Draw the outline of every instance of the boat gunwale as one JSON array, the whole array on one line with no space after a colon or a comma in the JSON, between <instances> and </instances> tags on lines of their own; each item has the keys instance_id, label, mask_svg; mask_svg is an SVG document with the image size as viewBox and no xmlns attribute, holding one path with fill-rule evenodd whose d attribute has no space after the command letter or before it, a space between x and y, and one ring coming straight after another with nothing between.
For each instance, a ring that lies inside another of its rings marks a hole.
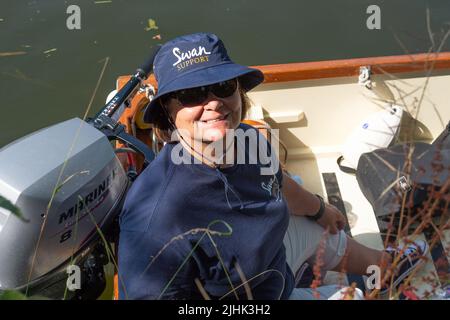
<instances>
[{"instance_id":1,"label":"boat gunwale","mask_svg":"<svg viewBox=\"0 0 450 320\"><path fill-rule=\"evenodd\" d=\"M443 52L439 53L425 53L402 55L372 57L345 59L305 62L278 64L251 66L260 70L264 73L265 78L264 83L288 82L301 80L320 79L359 76L361 66L371 66L371 74L393 74L415 72L425 72L450 69L450 52ZM125 76L119 76L117 80L117 88L122 87L130 77L130 75ZM157 88L157 82L152 74L145 82Z\"/></svg>"}]
</instances>

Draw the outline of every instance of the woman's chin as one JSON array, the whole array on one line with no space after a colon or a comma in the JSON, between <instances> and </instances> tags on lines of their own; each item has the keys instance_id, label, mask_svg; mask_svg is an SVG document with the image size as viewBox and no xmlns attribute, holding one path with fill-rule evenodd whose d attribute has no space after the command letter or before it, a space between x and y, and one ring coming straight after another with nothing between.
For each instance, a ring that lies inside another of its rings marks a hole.
<instances>
[{"instance_id":1,"label":"woman's chin","mask_svg":"<svg viewBox=\"0 0 450 320\"><path fill-rule=\"evenodd\" d=\"M227 131L234 129L233 124L227 119L219 121L209 124L203 124L198 125L197 129L200 134L201 138L203 142L214 142L225 138L227 134Z\"/></svg>"},{"instance_id":2,"label":"woman's chin","mask_svg":"<svg viewBox=\"0 0 450 320\"><path fill-rule=\"evenodd\" d=\"M227 131L229 128L224 126L223 128L211 128L203 131L202 138L203 141L206 142L214 142L225 138Z\"/></svg>"},{"instance_id":3,"label":"woman's chin","mask_svg":"<svg viewBox=\"0 0 450 320\"><path fill-rule=\"evenodd\" d=\"M218 141L224 138L225 136L225 129L224 131L218 130L208 130L208 132L204 133L203 137L203 141L208 142L213 142Z\"/></svg>"}]
</instances>

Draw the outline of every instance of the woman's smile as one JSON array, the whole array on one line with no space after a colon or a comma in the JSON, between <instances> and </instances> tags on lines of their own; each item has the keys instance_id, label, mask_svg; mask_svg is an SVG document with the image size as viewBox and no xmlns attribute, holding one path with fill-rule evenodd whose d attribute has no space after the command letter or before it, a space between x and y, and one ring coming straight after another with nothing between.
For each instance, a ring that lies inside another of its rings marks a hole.
<instances>
[{"instance_id":1,"label":"woman's smile","mask_svg":"<svg viewBox=\"0 0 450 320\"><path fill-rule=\"evenodd\" d=\"M214 126L221 125L225 125L228 121L228 120L230 113L226 113L228 114L219 115L214 117L209 117L205 119L201 119L199 122L203 125L207 126L211 125Z\"/></svg>"}]
</instances>

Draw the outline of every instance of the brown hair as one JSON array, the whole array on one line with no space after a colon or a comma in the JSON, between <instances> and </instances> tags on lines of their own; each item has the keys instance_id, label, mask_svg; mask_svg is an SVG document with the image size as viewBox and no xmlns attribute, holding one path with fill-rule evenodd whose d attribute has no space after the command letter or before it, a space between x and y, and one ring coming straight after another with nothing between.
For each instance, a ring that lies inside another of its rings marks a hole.
<instances>
[{"instance_id":1,"label":"brown hair","mask_svg":"<svg viewBox=\"0 0 450 320\"><path fill-rule=\"evenodd\" d=\"M157 138L163 142L170 142L171 140L172 127L168 119L168 115L163 108L164 108L162 104L166 104L167 100L163 95L159 100L159 106L152 111L153 113L154 111L152 124ZM241 99L242 104L241 117L241 122L244 118L251 105L250 99L249 98L242 86L239 86L239 92Z\"/></svg>"}]
</instances>

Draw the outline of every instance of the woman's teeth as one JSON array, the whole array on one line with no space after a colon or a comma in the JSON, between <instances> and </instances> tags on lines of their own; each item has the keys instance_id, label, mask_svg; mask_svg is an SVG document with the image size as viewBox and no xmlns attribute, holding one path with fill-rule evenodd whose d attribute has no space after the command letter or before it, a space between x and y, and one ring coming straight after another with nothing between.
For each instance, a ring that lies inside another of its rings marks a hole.
<instances>
[{"instance_id":1,"label":"woman's teeth","mask_svg":"<svg viewBox=\"0 0 450 320\"><path fill-rule=\"evenodd\" d=\"M213 123L221 120L223 119L216 119L212 120L206 121L206 123Z\"/></svg>"},{"instance_id":2,"label":"woman's teeth","mask_svg":"<svg viewBox=\"0 0 450 320\"><path fill-rule=\"evenodd\" d=\"M227 116L221 116L221 117L214 119L206 121L203 122L210 124L208 123L214 123L225 119Z\"/></svg>"}]
</instances>

